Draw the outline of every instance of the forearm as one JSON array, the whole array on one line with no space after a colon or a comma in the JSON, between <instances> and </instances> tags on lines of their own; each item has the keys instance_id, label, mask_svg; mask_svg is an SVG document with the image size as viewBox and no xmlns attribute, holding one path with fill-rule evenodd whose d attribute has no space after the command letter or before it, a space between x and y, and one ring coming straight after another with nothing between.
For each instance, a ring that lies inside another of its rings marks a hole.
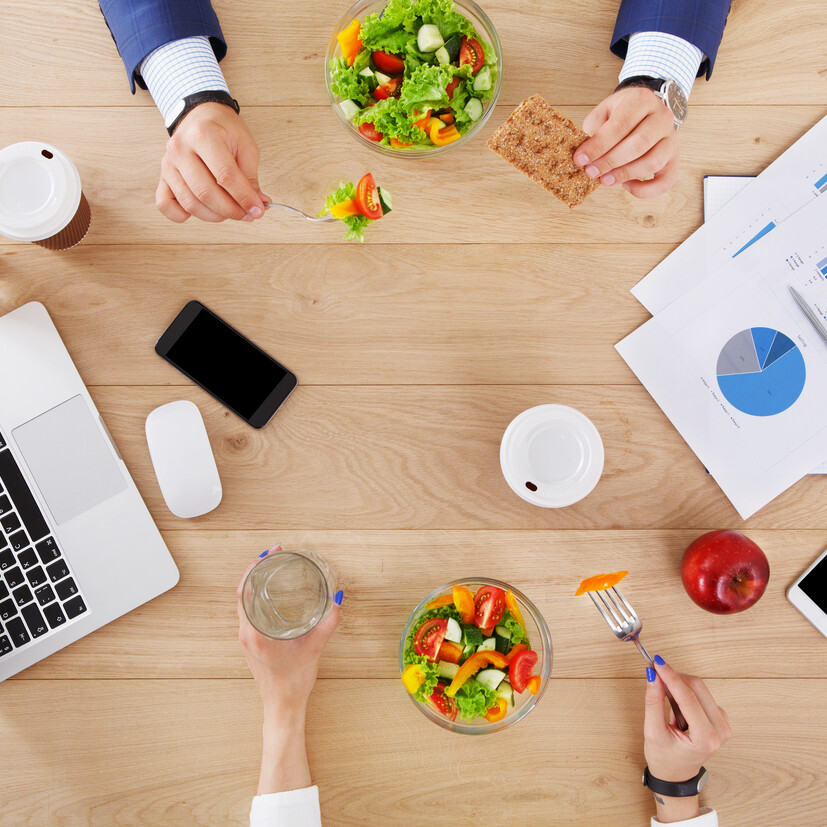
<instances>
[{"instance_id":1,"label":"forearm","mask_svg":"<svg viewBox=\"0 0 827 827\"><path fill-rule=\"evenodd\" d=\"M296 710L265 713L261 770L257 794L260 795L304 788L311 785L311 780L305 742L305 710Z\"/></svg>"},{"instance_id":2,"label":"forearm","mask_svg":"<svg viewBox=\"0 0 827 827\"><path fill-rule=\"evenodd\" d=\"M699 796L691 796L679 798L661 796L656 793L654 797L657 813L657 820L663 823L672 823L697 817L700 813Z\"/></svg>"}]
</instances>

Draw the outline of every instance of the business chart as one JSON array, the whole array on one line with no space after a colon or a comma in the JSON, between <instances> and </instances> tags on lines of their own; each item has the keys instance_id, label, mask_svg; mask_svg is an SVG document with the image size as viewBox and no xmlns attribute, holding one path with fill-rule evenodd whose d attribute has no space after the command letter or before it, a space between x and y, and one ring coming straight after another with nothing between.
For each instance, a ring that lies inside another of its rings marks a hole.
<instances>
[{"instance_id":1,"label":"business chart","mask_svg":"<svg viewBox=\"0 0 827 827\"><path fill-rule=\"evenodd\" d=\"M787 410L796 402L804 388L806 379L806 365L801 351L789 337L775 329L764 327L754 327L735 334L724 346L719 355L716 371L719 388L729 403L743 413L759 417L773 416Z\"/></svg>"}]
</instances>

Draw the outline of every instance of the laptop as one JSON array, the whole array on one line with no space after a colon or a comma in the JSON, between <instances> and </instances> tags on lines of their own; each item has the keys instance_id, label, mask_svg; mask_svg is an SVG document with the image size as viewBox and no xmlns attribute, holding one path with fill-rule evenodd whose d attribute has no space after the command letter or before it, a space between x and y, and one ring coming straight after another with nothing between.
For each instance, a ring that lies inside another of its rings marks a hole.
<instances>
[{"instance_id":1,"label":"laptop","mask_svg":"<svg viewBox=\"0 0 827 827\"><path fill-rule=\"evenodd\" d=\"M179 572L43 304L32 302L0 317L0 682L175 586Z\"/></svg>"}]
</instances>

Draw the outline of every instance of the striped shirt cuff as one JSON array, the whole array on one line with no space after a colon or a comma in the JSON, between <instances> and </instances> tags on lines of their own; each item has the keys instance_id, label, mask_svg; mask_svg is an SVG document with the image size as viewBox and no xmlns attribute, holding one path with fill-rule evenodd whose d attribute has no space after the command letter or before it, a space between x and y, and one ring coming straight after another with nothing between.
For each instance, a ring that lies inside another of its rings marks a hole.
<instances>
[{"instance_id":1,"label":"striped shirt cuff","mask_svg":"<svg viewBox=\"0 0 827 827\"><path fill-rule=\"evenodd\" d=\"M229 93L228 87L207 36L197 36L169 42L152 51L140 64L139 70L166 124L177 101L186 96L208 90L220 90Z\"/></svg>"},{"instance_id":2,"label":"striped shirt cuff","mask_svg":"<svg viewBox=\"0 0 827 827\"><path fill-rule=\"evenodd\" d=\"M628 78L640 75L674 80L680 85L688 98L704 56L700 49L679 37L661 32L640 32L630 35L627 54L619 78L621 82Z\"/></svg>"}]
</instances>

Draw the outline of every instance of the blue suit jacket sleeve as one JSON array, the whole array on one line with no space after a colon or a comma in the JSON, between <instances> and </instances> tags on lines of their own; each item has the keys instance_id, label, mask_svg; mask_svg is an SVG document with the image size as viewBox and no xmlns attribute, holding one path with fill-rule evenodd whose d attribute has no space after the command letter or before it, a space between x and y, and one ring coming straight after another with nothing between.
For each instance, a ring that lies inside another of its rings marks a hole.
<instances>
[{"instance_id":1,"label":"blue suit jacket sleeve","mask_svg":"<svg viewBox=\"0 0 827 827\"><path fill-rule=\"evenodd\" d=\"M208 36L218 61L224 57L227 49L220 26L209 0L99 0L99 4L123 62L129 79L131 91L135 92L135 81L143 88L147 88L137 70L144 58L155 49L171 41L194 36Z\"/></svg>"},{"instance_id":2,"label":"blue suit jacket sleeve","mask_svg":"<svg viewBox=\"0 0 827 827\"><path fill-rule=\"evenodd\" d=\"M707 80L711 74L717 52L723 33L730 6L730 0L622 0L611 42L611 52L625 59L629 36L634 33L656 31L677 36L693 44L708 57L700 66L698 76L706 74Z\"/></svg>"}]
</instances>

